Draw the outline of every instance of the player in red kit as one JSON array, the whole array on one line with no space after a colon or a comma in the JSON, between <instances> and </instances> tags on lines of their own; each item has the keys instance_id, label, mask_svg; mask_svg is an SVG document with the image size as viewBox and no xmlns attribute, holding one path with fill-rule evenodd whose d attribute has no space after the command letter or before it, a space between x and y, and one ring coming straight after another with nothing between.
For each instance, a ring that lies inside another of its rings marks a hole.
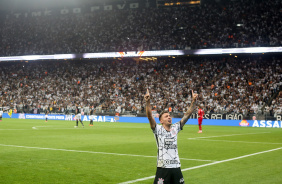
<instances>
[{"instance_id":1,"label":"player in red kit","mask_svg":"<svg viewBox=\"0 0 282 184\"><path fill-rule=\"evenodd\" d=\"M199 129L198 133L202 133L202 122L204 114L204 111L203 111L201 106L199 106L198 115L198 121Z\"/></svg>"}]
</instances>

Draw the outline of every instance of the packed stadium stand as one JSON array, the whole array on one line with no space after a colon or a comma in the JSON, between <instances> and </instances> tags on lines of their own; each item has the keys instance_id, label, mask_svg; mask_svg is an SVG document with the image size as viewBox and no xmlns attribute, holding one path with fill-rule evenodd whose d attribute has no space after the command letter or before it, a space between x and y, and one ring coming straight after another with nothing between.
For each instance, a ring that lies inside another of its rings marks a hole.
<instances>
[{"instance_id":1,"label":"packed stadium stand","mask_svg":"<svg viewBox=\"0 0 282 184\"><path fill-rule=\"evenodd\" d=\"M123 112L136 115L144 113L144 94L148 88L152 96L153 111L159 112L163 109L171 108L174 115L181 115L189 105L191 99L190 90L196 91L199 95L199 104L203 105L206 113L241 114L251 117L255 115L267 115L274 116L282 113L282 59L281 54L260 54L256 55L220 56L158 57L153 59L129 58L35 61L28 61L0 62L0 105L7 108L16 108L17 112L34 113L41 113L45 107L51 108L51 113L72 113L76 104L85 107L94 107L97 113L115 113L117 108ZM232 1L225 3L204 3L198 6L147 7L142 8L104 11L59 14L30 14L10 12L1 13L0 41L0 56L42 55L55 54L109 52L124 51L179 50L210 48L268 47L282 45L282 2L278 0L268 1L245 0L247 1Z\"/></svg>"},{"instance_id":2,"label":"packed stadium stand","mask_svg":"<svg viewBox=\"0 0 282 184\"><path fill-rule=\"evenodd\" d=\"M164 7L152 7L133 9L114 10L110 11L101 11L62 14L60 15L54 14L34 11L36 13L10 13L2 14L4 18L0 31L2 41L0 44L0 56L11 56L35 54L56 54L96 52L115 51L156 50L208 48L256 47L265 46L282 46L282 35L281 10L282 4L280 0L266 1L260 1L248 0L246 1L231 1L225 4L215 3L207 3L200 6L192 7L188 6Z\"/></svg>"},{"instance_id":3,"label":"packed stadium stand","mask_svg":"<svg viewBox=\"0 0 282 184\"><path fill-rule=\"evenodd\" d=\"M190 90L192 89L200 95L198 103L204 105L207 113L228 113L253 114L272 113L281 114L281 95L282 75L281 58L256 56L248 57L239 56L239 58L231 57L198 57L160 58L154 61L139 61L135 59L84 61L61 61L5 62L0 63L1 89L0 93L2 106L17 107L18 112L31 112L35 109L41 109L42 112L45 107L52 107L53 112L60 113L72 112L76 103L85 108L94 106L98 112L109 112L114 113L119 106L123 112L130 112L135 114L144 113L143 106L144 102L143 97L147 88L151 91L154 110L159 112L163 109L171 107L173 113L182 113L189 105L191 99Z\"/></svg>"}]
</instances>

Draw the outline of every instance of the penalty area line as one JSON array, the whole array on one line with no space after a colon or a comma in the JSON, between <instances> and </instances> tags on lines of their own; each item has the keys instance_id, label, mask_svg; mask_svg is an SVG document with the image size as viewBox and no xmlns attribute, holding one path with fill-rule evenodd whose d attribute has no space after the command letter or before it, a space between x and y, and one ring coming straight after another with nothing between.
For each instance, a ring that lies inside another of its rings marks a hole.
<instances>
[{"instance_id":1,"label":"penalty area line","mask_svg":"<svg viewBox=\"0 0 282 184\"><path fill-rule=\"evenodd\" d=\"M227 162L240 159L252 156L261 154L270 152L275 151L282 149L282 147L278 147L280 148L277 148L269 150L264 151L251 154L241 156L237 157L224 160L220 161L217 161L210 163L197 166L184 169L182 169L182 171L186 171L200 168L208 166L215 165L221 163ZM119 183L120 184L128 184L135 183L141 181L143 181L155 178L155 174L154 176L151 176L138 179L125 182Z\"/></svg>"}]
</instances>

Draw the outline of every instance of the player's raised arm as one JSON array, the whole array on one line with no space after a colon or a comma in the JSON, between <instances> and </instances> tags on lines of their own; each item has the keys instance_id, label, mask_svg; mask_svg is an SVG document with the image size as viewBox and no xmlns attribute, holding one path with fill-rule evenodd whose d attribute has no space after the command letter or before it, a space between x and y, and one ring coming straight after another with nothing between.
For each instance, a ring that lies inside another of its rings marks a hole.
<instances>
[{"instance_id":1,"label":"player's raised arm","mask_svg":"<svg viewBox=\"0 0 282 184\"><path fill-rule=\"evenodd\" d=\"M150 125L151 129L154 130L156 126L156 122L152 115L152 113L150 101L150 96L149 91L147 88L147 92L144 96L145 101L146 105L146 114L148 118Z\"/></svg>"},{"instance_id":2,"label":"player's raised arm","mask_svg":"<svg viewBox=\"0 0 282 184\"><path fill-rule=\"evenodd\" d=\"M192 89L192 100L191 104L189 108L185 113L183 117L180 122L181 123L181 127L183 127L188 120L195 109L196 105L196 101L198 96L198 94L194 93Z\"/></svg>"}]
</instances>

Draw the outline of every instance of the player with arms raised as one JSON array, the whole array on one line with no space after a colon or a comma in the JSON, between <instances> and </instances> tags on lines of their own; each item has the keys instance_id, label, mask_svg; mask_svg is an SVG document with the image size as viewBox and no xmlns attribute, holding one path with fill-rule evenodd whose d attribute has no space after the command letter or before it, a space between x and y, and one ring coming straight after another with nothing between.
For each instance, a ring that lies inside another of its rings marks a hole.
<instances>
[{"instance_id":1,"label":"player with arms raised","mask_svg":"<svg viewBox=\"0 0 282 184\"><path fill-rule=\"evenodd\" d=\"M160 113L159 118L161 125L157 124L155 120L152 115L149 90L147 88L147 92L144 98L146 102L146 114L149 120L150 126L155 136L157 144L158 149L157 162L157 169L154 184L160 184L158 183L169 184L184 184L184 179L180 167L181 166L179 157L178 153L177 142L177 136L179 132L183 129L183 127L195 109L195 105L198 94L194 94L192 90L192 100L191 104L189 108L180 121L172 125L172 119L168 111L164 111Z\"/></svg>"}]
</instances>

